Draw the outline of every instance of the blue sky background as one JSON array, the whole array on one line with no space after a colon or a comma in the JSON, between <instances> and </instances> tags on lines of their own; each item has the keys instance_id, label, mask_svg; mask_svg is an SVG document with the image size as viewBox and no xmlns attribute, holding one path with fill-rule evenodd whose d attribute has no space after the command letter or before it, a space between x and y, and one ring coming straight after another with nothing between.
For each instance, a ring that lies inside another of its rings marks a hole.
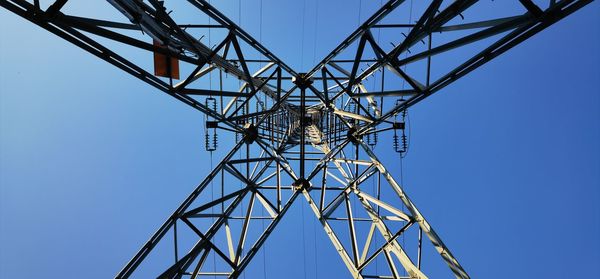
<instances>
[{"instance_id":1,"label":"blue sky background","mask_svg":"<svg viewBox=\"0 0 600 279\"><path fill-rule=\"evenodd\" d=\"M406 191L473 278L591 278L600 274L600 93L600 4L595 2L472 73L411 109L412 136L410 153L404 161L403 178ZM61 39L0 8L0 222L0 278L111 278L130 258L208 172L210 164L203 145L202 115ZM307 0L305 8L305 35L302 41L302 1L264 1L262 39L265 45L297 71L307 70L357 27L359 1L327 1L319 4L323 29L312 35L315 2ZM267 278L334 278L349 275L326 236L310 215L303 224L300 217L309 210L300 199L266 244ZM257 1L243 1L242 26L258 39L259 21L249 15L258 8ZM70 11L89 10L110 15L112 10L103 0L93 4L75 1ZM397 175L400 170L396 155L381 145L375 150ZM238 1L212 1L236 22ZM257 257L246 278L262 278L262 257ZM377 8L378 2L362 1L361 16L363 20ZM447 270L432 269L432 278L452 278ZM321 42L313 53L315 37ZM303 229L306 248L301 240Z\"/></svg>"}]
</instances>

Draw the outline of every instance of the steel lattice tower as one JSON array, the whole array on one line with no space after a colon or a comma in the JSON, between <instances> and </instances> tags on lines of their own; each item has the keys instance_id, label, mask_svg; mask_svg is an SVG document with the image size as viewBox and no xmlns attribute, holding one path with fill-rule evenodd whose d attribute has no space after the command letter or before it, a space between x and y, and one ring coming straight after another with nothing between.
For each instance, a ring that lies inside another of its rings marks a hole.
<instances>
[{"instance_id":1,"label":"steel lattice tower","mask_svg":"<svg viewBox=\"0 0 600 279\"><path fill-rule=\"evenodd\" d=\"M421 270L421 251L423 240L429 241L457 279L470 277L373 150L379 133L404 130L404 122L398 119L407 109L539 32L588 4L591 0L510 1L515 13L491 18L465 19L465 15L477 15L477 9L493 8L494 4L469 0L425 1L424 8L411 22L399 22L390 14L407 3L402 0L389 0L307 73L297 73L255 39L206 1L190 0L186 3L211 20L212 24L180 24L169 12L169 2L154 0L108 0L120 17L125 16L130 22L119 22L62 13L67 0L58 0L45 9L38 1L0 0L1 6L89 52L204 114L207 150L216 149L216 130L238 139L231 149L115 277L129 279L161 243L169 242L176 261L167 264L157 278L217 276L237 278L248 265L296 199L306 200L353 278L428 278ZM165 58L163 72L150 73L142 65L124 57L110 42L153 53L158 60ZM432 60L439 56L453 55L453 50L473 45L479 48L452 68L432 70ZM218 28L224 35L213 47L197 36L198 31ZM377 41L373 31L396 30L397 41L390 47ZM173 77L179 76L179 61L191 67L179 83L173 84ZM406 235L419 251L412 255L398 239ZM376 273L371 266L376 258L384 259L389 268ZM211 73L219 76L219 89L206 86L206 80ZM225 89L222 82L226 79L239 81L240 87L234 90ZM248 229L257 220L267 220L267 225L259 231ZM220 264L208 267L205 260L213 255ZM373 178L378 184L373 190L363 184ZM377 247L373 241L375 234L385 241ZM375 86L366 86L369 78L379 82ZM332 222L344 222L343 232ZM406 72L407 64L420 71ZM257 214L259 208L266 212L266 217ZM342 240L341 234L348 234L349 241ZM401 153L406 148L395 142Z\"/></svg>"}]
</instances>

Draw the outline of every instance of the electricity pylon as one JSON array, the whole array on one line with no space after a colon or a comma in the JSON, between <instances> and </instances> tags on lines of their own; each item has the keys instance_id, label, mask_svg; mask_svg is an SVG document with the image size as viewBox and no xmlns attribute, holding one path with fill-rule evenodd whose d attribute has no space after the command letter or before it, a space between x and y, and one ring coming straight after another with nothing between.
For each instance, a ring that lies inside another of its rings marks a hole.
<instances>
[{"instance_id":1,"label":"electricity pylon","mask_svg":"<svg viewBox=\"0 0 600 279\"><path fill-rule=\"evenodd\" d=\"M297 73L241 28L208 3L201 0L175 1L171 3L155 0L108 0L118 14L125 16L130 22L121 22L65 13L68 0L58 0L44 8L38 1L0 0L1 6L108 62L204 114L207 150L216 150L216 130L235 135L238 141L118 274L115 278L130 278L158 250L168 250L175 260L163 263L157 278L217 276L236 278L242 273L297 198L306 200L352 276L356 278L427 278L421 269L423 240L428 241L457 278L469 278L468 274L373 151L381 132L394 131L394 148L401 153L406 152L406 140L397 138L396 133L405 130L403 116L407 109L539 32L588 4L592 0L551 0L543 7L530 0L480 3L472 0L422 1L413 21L399 21L405 1L393 0L387 2L309 72ZM154 75L119 52L123 45L155 54ZM181 24L167 9L171 5L180 7L185 4L209 20L209 24ZM459 61L452 68L445 64L432 69L432 60L446 56ZM381 30L393 30L395 41L389 46L379 42ZM178 78L180 61L189 68L182 82L173 84L173 79ZM373 264L379 258L389 266L385 271L374 268ZM213 30L218 39L205 43L207 30ZM212 82L213 74L218 75L218 89L206 85L207 80ZM399 237L409 238L416 249L409 249ZM496 15L495 5L506 5L502 15ZM240 87L233 90L224 88L232 81ZM255 226L257 220L267 221L266 227ZM365 181L374 181L374 187L367 186Z\"/></svg>"}]
</instances>

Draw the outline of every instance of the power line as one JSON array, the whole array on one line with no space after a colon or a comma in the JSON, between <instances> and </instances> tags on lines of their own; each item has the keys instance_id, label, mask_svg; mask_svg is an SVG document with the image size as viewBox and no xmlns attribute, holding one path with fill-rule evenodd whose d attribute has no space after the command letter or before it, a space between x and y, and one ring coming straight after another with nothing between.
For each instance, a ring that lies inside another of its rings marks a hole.
<instances>
[{"instance_id":1,"label":"power line","mask_svg":"<svg viewBox=\"0 0 600 279\"><path fill-rule=\"evenodd\" d=\"M318 15L319 9L319 0L315 0L315 11L314 30L314 35L313 54L313 64L316 63L316 51L317 47L318 31L318 25L319 19Z\"/></svg>"}]
</instances>

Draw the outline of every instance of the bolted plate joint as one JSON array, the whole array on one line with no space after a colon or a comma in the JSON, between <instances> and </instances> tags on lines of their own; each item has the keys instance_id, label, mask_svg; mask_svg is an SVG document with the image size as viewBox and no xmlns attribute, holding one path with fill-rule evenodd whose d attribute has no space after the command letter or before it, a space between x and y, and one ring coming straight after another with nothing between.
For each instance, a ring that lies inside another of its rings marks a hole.
<instances>
[{"instance_id":1,"label":"bolted plate joint","mask_svg":"<svg viewBox=\"0 0 600 279\"><path fill-rule=\"evenodd\" d=\"M403 130L405 129L405 123L403 122L394 122L393 125L393 129L398 130L398 129Z\"/></svg>"},{"instance_id":2,"label":"bolted plate joint","mask_svg":"<svg viewBox=\"0 0 600 279\"><path fill-rule=\"evenodd\" d=\"M294 76L292 79L292 81L298 88L303 90L304 89L308 88L313 82L312 78L308 78L306 77L306 73L299 73L298 76Z\"/></svg>"},{"instance_id":3,"label":"bolted plate joint","mask_svg":"<svg viewBox=\"0 0 600 279\"><path fill-rule=\"evenodd\" d=\"M348 129L347 137L349 140L349 141L355 145L357 145L362 139L362 135L358 135L356 127L352 127Z\"/></svg>"},{"instance_id":4,"label":"bolted plate joint","mask_svg":"<svg viewBox=\"0 0 600 279\"><path fill-rule=\"evenodd\" d=\"M244 142L248 144L252 144L258 137L258 129L252 123L248 123L244 125Z\"/></svg>"},{"instance_id":5,"label":"bolted plate joint","mask_svg":"<svg viewBox=\"0 0 600 279\"><path fill-rule=\"evenodd\" d=\"M218 122L216 121L206 121L206 128L218 128Z\"/></svg>"},{"instance_id":6,"label":"bolted plate joint","mask_svg":"<svg viewBox=\"0 0 600 279\"><path fill-rule=\"evenodd\" d=\"M310 185L309 181L302 177L298 179L293 183L293 185L297 191L304 190L304 189L309 190L310 186Z\"/></svg>"}]
</instances>

